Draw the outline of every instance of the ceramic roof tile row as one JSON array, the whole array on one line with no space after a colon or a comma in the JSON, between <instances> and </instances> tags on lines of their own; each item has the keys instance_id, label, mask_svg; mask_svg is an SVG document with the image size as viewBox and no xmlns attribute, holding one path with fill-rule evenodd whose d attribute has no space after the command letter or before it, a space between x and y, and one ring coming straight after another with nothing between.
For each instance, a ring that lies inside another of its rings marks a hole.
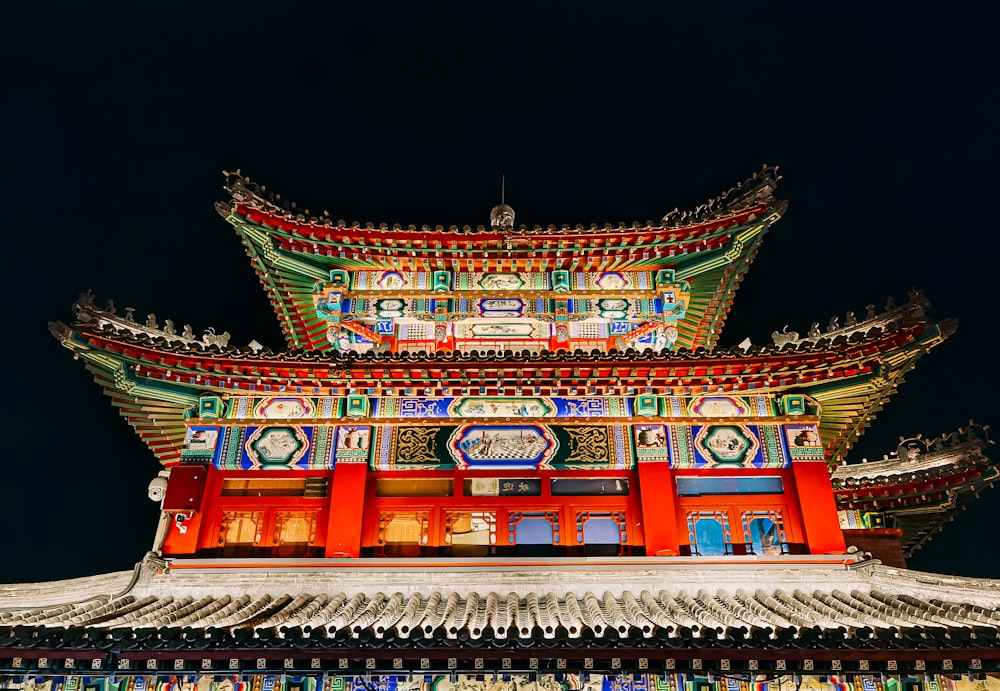
<instances>
[{"instance_id":1,"label":"ceramic roof tile row","mask_svg":"<svg viewBox=\"0 0 1000 691\"><path fill-rule=\"evenodd\" d=\"M991 442L988 433L989 427L980 426L970 422L969 426L953 433L930 439L915 438L902 440L899 450L876 461L840 465L831 475L834 488L838 489L897 483L903 480L913 482L929 477L941 477L966 469L989 464L989 459L982 453ZM911 444L918 450L910 455L906 453Z\"/></svg>"},{"instance_id":2,"label":"ceramic roof tile row","mask_svg":"<svg viewBox=\"0 0 1000 691\"><path fill-rule=\"evenodd\" d=\"M371 596L335 594L264 596L252 601L249 596L136 598L129 596L110 602L103 598L69 609L63 606L16 612L0 612L0 625L84 626L106 629L118 627L268 628L295 627L323 628L332 633L342 629L354 637L367 630L379 638L390 628L403 637L416 630L427 636L442 628L451 639L463 631L475 640L490 626L498 637L528 637L539 628L550 639L561 626L572 639L589 630L599 637L612 628L622 636L637 628L647 637L660 629L716 630L737 627L782 629L789 627L851 628L1000 626L1000 612L995 608L975 608L972 604L939 600L929 602L876 590L871 592L758 590L752 594L744 590L710 592L704 589L694 592L625 592L620 595L585 593L578 596L531 593L526 596L492 593L462 597L455 593L431 592L427 596L377 593Z\"/></svg>"}]
</instances>

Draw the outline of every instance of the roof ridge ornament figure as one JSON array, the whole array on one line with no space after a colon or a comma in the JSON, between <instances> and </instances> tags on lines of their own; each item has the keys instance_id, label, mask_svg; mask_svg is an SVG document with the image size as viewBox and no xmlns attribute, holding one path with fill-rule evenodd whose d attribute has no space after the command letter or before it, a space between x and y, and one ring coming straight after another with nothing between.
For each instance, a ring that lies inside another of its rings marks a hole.
<instances>
[{"instance_id":1,"label":"roof ridge ornament figure","mask_svg":"<svg viewBox=\"0 0 1000 691\"><path fill-rule=\"evenodd\" d=\"M512 228L515 220L515 213L512 207L505 203L505 176L502 175L501 190L501 203L493 208L490 213L490 224L492 229L503 229Z\"/></svg>"},{"instance_id":2,"label":"roof ridge ornament figure","mask_svg":"<svg viewBox=\"0 0 1000 691\"><path fill-rule=\"evenodd\" d=\"M780 347L788 343L793 343L799 340L800 336L798 332L794 331L788 331L788 325L786 324L781 332L773 331L771 335L775 346Z\"/></svg>"}]
</instances>

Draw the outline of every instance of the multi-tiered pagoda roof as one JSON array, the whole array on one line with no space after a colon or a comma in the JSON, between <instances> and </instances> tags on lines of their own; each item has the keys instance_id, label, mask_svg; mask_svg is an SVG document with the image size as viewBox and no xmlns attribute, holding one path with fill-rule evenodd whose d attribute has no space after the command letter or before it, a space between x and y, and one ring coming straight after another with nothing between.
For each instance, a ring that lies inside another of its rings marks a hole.
<instances>
[{"instance_id":1,"label":"multi-tiered pagoda roof","mask_svg":"<svg viewBox=\"0 0 1000 691\"><path fill-rule=\"evenodd\" d=\"M855 684L878 691L885 674L996 674L1000 660L1000 585L995 581L917 573L899 567L943 522L996 479L986 428L974 425L939 439L910 438L879 462L847 463L848 452L922 356L955 332L955 320L934 321L922 292L802 334L774 331L772 344L718 348L717 341L738 284L785 203L776 199L777 169L768 167L691 212L669 212L661 220L590 227L516 225L511 207L496 207L489 226L424 227L348 222L300 208L236 172L225 174L229 199L216 205L245 246L286 336L285 350L232 344L226 332L195 330L80 295L71 324L50 323L51 333L80 360L165 468L148 488L162 512L152 550L132 571L50 583L0 586L0 673L69 674L82 663L96 675L124 674L135 691L142 673L193 675L219 691L222 675L269 691L279 670L285 685L406 691L415 672L474 691L517 691L521 682L496 676L516 672L570 691L595 674L605 689L676 689L683 674L729 676L728 687L788 674L858 674Z\"/></svg>"}]
</instances>

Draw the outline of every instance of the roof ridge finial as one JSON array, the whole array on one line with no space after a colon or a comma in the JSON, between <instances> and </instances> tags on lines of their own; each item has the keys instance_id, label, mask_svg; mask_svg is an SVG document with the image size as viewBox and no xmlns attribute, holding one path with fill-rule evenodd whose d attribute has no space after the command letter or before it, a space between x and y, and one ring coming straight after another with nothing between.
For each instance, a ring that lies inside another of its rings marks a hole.
<instances>
[{"instance_id":1,"label":"roof ridge finial","mask_svg":"<svg viewBox=\"0 0 1000 691\"><path fill-rule=\"evenodd\" d=\"M505 203L505 175L501 173L501 202L490 211L490 222L491 228L503 230L512 228L514 223L515 215L514 210Z\"/></svg>"}]
</instances>

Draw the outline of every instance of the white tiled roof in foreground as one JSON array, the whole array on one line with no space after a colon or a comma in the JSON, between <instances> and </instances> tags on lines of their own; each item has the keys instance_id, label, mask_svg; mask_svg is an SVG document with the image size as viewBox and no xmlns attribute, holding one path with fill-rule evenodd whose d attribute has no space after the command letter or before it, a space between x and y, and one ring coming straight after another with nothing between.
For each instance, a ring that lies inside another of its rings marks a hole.
<instances>
[{"instance_id":1,"label":"white tiled roof in foreground","mask_svg":"<svg viewBox=\"0 0 1000 691\"><path fill-rule=\"evenodd\" d=\"M358 560L335 563L304 560L299 567L276 569L259 562L254 568L221 567L208 560L185 563L157 574L156 561L144 561L134 574L125 572L52 583L0 586L0 625L118 628L164 627L278 629L285 627L380 636L447 635L477 639L487 631L500 638L566 635L644 634L697 635L702 630L811 628L1000 627L1000 581L951 577L885 567L873 561L866 564L797 563L786 568L773 564L673 565L668 558L619 565L581 561L554 567L551 561L488 568L459 560L453 565L428 568L418 560L393 562Z\"/></svg>"}]
</instances>

